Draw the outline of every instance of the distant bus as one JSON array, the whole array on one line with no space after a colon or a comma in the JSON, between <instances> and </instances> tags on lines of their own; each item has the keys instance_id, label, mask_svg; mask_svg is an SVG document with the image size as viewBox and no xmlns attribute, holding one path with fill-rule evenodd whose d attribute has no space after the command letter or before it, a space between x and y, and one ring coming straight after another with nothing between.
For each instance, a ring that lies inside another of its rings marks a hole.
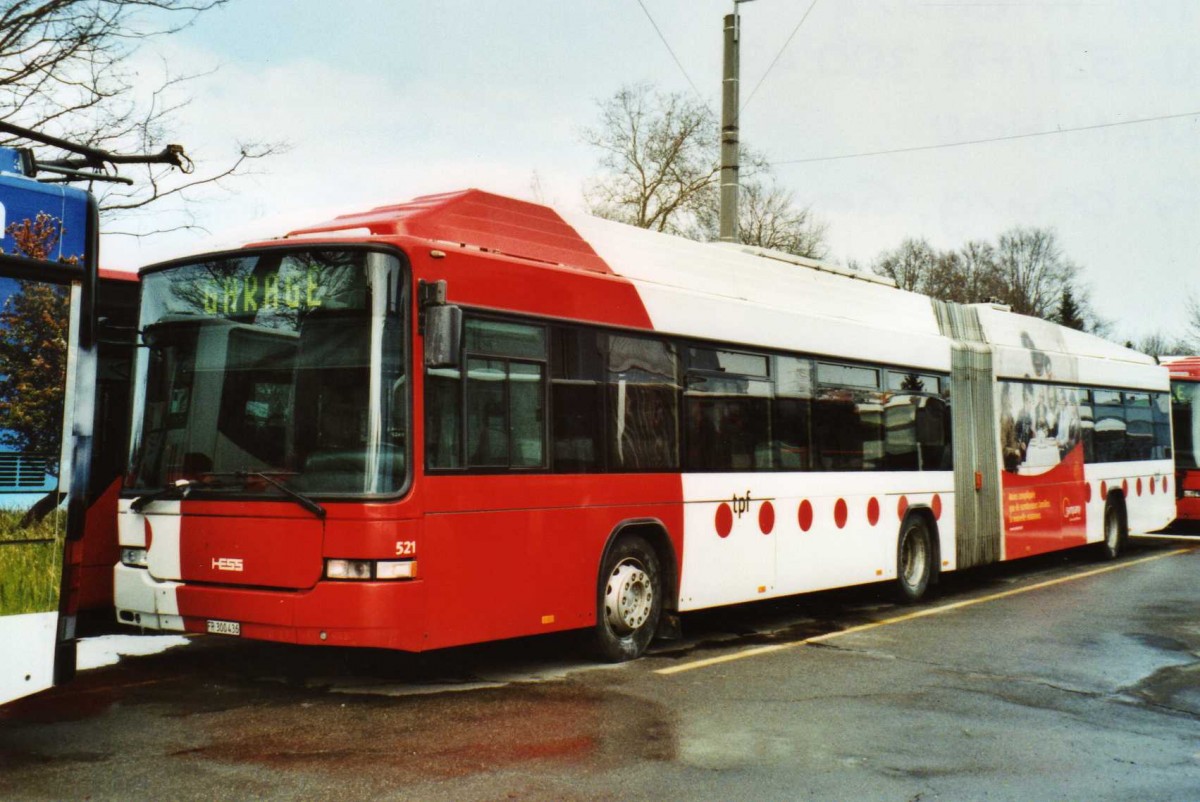
<instances>
[{"instance_id":1,"label":"distant bus","mask_svg":"<svg viewBox=\"0 0 1200 802\"><path fill-rule=\"evenodd\" d=\"M1172 392L1172 411L1174 431L1174 454L1176 471L1177 527L1185 529L1200 529L1200 357L1164 357L1163 361L1170 371Z\"/></svg>"},{"instance_id":2,"label":"distant bus","mask_svg":"<svg viewBox=\"0 0 1200 802\"><path fill-rule=\"evenodd\" d=\"M1089 544L1114 558L1131 531L1158 529L1174 516L1167 371L1148 357L1080 332L988 305L960 306L900 290L883 278L753 247L704 244L468 189L350 215L247 248L165 263L143 270L129 470L121 500L117 619L133 626L301 643L425 650L547 632L588 629L597 655L612 661L638 657L662 625L682 612L864 583L891 582L903 599L918 600L941 573Z\"/></svg>"},{"instance_id":3,"label":"distant bus","mask_svg":"<svg viewBox=\"0 0 1200 802\"><path fill-rule=\"evenodd\" d=\"M77 541L83 533L83 502L88 480L94 359L93 306L96 291L97 207L90 193L59 184L38 183L29 151L0 147L0 703L41 690L74 674L75 658L68 589L73 581L64 559L67 541Z\"/></svg>"}]
</instances>

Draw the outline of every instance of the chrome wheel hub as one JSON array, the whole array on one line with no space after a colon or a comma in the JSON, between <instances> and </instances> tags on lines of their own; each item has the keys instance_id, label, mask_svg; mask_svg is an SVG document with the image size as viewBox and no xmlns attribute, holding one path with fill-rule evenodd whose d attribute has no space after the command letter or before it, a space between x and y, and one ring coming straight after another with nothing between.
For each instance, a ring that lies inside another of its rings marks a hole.
<instances>
[{"instance_id":1,"label":"chrome wheel hub","mask_svg":"<svg viewBox=\"0 0 1200 802\"><path fill-rule=\"evenodd\" d=\"M604 600L605 618L615 633L623 636L632 633L644 624L650 615L654 599L654 594L650 576L646 572L637 562L627 560L616 567L608 579Z\"/></svg>"}]
</instances>

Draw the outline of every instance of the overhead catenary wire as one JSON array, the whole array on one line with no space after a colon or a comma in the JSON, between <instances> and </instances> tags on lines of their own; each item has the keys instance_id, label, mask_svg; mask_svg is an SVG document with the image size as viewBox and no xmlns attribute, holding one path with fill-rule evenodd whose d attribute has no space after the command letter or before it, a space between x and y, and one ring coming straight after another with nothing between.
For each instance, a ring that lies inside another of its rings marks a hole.
<instances>
[{"instance_id":1,"label":"overhead catenary wire","mask_svg":"<svg viewBox=\"0 0 1200 802\"><path fill-rule=\"evenodd\" d=\"M764 73L739 108L739 114L743 111L776 65L816 5L819 0L813 0L781 48Z\"/></svg>"},{"instance_id":2,"label":"overhead catenary wire","mask_svg":"<svg viewBox=\"0 0 1200 802\"><path fill-rule=\"evenodd\" d=\"M636 0L639 5L665 47L688 82L692 89L701 100L707 107L707 102L688 73L681 61L665 37L642 0Z\"/></svg>"},{"instance_id":3,"label":"overhead catenary wire","mask_svg":"<svg viewBox=\"0 0 1200 802\"><path fill-rule=\"evenodd\" d=\"M936 144L905 147L828 156L824 156L785 160L776 160L768 163L772 166L811 163L917 152L960 147L1079 132L1200 116L1200 110L1177 114L1161 115L1150 117L1049 130Z\"/></svg>"}]
</instances>

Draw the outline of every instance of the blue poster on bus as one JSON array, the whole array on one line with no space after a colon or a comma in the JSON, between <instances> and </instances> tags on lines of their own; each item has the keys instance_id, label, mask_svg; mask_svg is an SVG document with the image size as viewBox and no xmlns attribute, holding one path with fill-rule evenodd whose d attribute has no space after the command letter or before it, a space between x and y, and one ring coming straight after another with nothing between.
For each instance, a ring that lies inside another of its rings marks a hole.
<instances>
[{"instance_id":1,"label":"blue poster on bus","mask_svg":"<svg viewBox=\"0 0 1200 802\"><path fill-rule=\"evenodd\" d=\"M81 261L85 251L87 234L88 196L84 191L63 185L37 182L15 171L20 162L13 162L11 149L0 149L0 253L57 263L75 264Z\"/></svg>"}]
</instances>

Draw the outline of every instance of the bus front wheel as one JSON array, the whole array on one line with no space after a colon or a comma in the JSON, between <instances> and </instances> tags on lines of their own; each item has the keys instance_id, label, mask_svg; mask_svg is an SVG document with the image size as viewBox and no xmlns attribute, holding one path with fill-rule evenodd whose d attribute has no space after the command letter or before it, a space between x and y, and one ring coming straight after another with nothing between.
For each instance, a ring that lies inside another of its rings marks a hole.
<instances>
[{"instance_id":1,"label":"bus front wheel","mask_svg":"<svg viewBox=\"0 0 1200 802\"><path fill-rule=\"evenodd\" d=\"M920 515L909 515L902 525L898 539L897 560L897 592L901 601L911 603L920 600L926 592L932 575L933 565L933 549L931 533L925 520Z\"/></svg>"},{"instance_id":2,"label":"bus front wheel","mask_svg":"<svg viewBox=\"0 0 1200 802\"><path fill-rule=\"evenodd\" d=\"M653 638L662 614L663 596L660 563L654 550L642 536L623 536L609 549L600 571L597 598L597 620L594 632L594 647L599 657L610 662L620 662L635 659L643 653Z\"/></svg>"}]
</instances>

